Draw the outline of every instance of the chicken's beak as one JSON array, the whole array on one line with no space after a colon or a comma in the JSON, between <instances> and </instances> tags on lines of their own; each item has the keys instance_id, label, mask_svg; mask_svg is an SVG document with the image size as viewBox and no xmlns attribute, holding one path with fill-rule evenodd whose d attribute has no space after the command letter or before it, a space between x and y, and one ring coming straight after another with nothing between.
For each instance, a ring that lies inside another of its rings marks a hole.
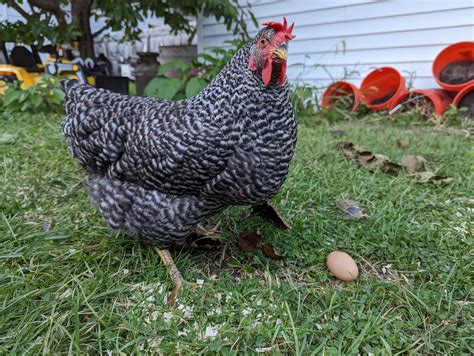
<instances>
[{"instance_id":1,"label":"chicken's beak","mask_svg":"<svg viewBox=\"0 0 474 356\"><path fill-rule=\"evenodd\" d=\"M288 51L283 49L276 49L271 52L272 54L272 58L275 58L286 61L288 57Z\"/></svg>"}]
</instances>

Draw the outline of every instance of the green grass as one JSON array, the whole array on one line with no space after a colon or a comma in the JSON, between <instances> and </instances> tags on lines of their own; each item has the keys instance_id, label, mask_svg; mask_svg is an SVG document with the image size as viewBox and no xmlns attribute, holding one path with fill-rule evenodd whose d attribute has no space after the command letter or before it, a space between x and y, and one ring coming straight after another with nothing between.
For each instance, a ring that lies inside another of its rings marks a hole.
<instances>
[{"instance_id":1,"label":"green grass","mask_svg":"<svg viewBox=\"0 0 474 356\"><path fill-rule=\"evenodd\" d=\"M473 353L472 322L473 231L472 227L473 193L471 142L465 136L423 125L417 126L375 120L353 121L335 125L346 134L340 139L333 138L329 126L300 126L298 146L288 179L274 202L292 225L289 231L278 230L257 217L248 217L248 208L233 208L224 217L225 243L218 253L175 252L177 264L189 282L204 278L205 286L197 291L184 290L173 309L167 309L163 302L171 286L158 256L148 247L110 231L89 202L84 189L84 172L69 154L59 131L61 117L37 114L0 118L0 135L13 134L16 142L0 146L0 353L80 353L132 352L253 354L259 351L286 354L330 354L451 353ZM433 169L454 178L454 182L444 187L416 183L402 174L395 177L358 168L334 149L334 144L342 138L398 160L406 154L424 155ZM357 282L345 283L334 280L325 268L325 257L334 249L343 249L353 256L362 271ZM284 261L271 261L259 250L255 253L242 253L234 240L237 232L260 228L266 242L273 244L285 257ZM337 210L336 201L342 196L359 201L371 216L365 220L348 220ZM409 141L409 148L397 148L396 139ZM216 336L206 338L206 330L216 332Z\"/></svg>"}]
</instances>

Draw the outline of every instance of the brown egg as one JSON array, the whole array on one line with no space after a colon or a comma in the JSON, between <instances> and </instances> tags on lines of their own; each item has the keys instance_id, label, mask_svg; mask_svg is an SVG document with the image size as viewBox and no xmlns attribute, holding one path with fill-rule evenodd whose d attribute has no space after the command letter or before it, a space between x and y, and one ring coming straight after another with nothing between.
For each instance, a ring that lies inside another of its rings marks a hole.
<instances>
[{"instance_id":1,"label":"brown egg","mask_svg":"<svg viewBox=\"0 0 474 356\"><path fill-rule=\"evenodd\" d=\"M327 266L330 272L337 278L344 281L352 281L358 278L359 273L358 268L354 260L347 253L340 251L333 251L328 255L327 260Z\"/></svg>"}]
</instances>

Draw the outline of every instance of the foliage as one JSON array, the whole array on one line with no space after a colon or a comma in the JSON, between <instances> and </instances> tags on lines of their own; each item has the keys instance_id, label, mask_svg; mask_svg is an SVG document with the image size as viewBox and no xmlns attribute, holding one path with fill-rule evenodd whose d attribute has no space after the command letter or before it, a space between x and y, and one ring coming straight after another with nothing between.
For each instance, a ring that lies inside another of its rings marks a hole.
<instances>
[{"instance_id":1,"label":"foliage","mask_svg":"<svg viewBox=\"0 0 474 356\"><path fill-rule=\"evenodd\" d=\"M39 14L35 14L29 19L27 23L21 22L13 22L7 21L0 23L0 38L5 42L33 44L41 45L49 41L53 43L68 43L73 41L80 33L72 26L66 26L59 32L52 16L46 16L40 19ZM36 29L33 32L32 29Z\"/></svg>"},{"instance_id":2,"label":"foliage","mask_svg":"<svg viewBox=\"0 0 474 356\"><path fill-rule=\"evenodd\" d=\"M162 0L153 1L141 0L134 1L126 0L111 1L107 0L65 0L61 1L49 0L28 0L28 3L34 11L28 12L22 9L23 0L0 0L0 4L3 3L19 12L27 22L20 21L3 23L0 27L0 38L6 38L28 44L42 44L46 39L54 43L71 42L75 37L78 41L82 57L94 57L93 48L93 38L109 31L124 31L124 40L137 40L141 32L138 23L149 17L163 18L165 24L169 25L173 33L184 32L194 36L196 28L190 23L190 19L199 15L215 17L217 21L222 21L226 26L227 30L243 39L248 39L247 18L257 25L255 17L251 11L250 5L244 6L236 0L199 0L195 1L181 0L166 1ZM91 18L104 20L106 25L95 33L91 33L90 23ZM65 12L68 7L70 13Z\"/></svg>"},{"instance_id":3,"label":"foliage","mask_svg":"<svg viewBox=\"0 0 474 356\"><path fill-rule=\"evenodd\" d=\"M244 46L248 41L243 39L236 39L223 42L228 48L215 48L211 50L209 54L204 53L198 54L198 60L193 63L195 69L197 69L200 74L205 80L209 81L213 80L224 66L231 60L238 50Z\"/></svg>"},{"instance_id":4,"label":"foliage","mask_svg":"<svg viewBox=\"0 0 474 356\"><path fill-rule=\"evenodd\" d=\"M58 78L50 76L45 76L44 78L33 86L23 90L20 88L21 82L17 81L6 84L7 88L2 98L1 105L6 113L19 112L36 112L40 111L49 112L57 112L61 111L64 97L64 94L60 87Z\"/></svg>"},{"instance_id":5,"label":"foliage","mask_svg":"<svg viewBox=\"0 0 474 356\"><path fill-rule=\"evenodd\" d=\"M317 91L314 86L302 83L298 83L292 84L290 84L291 101L294 112L297 117L303 117L314 116L320 109L317 94L316 96Z\"/></svg>"},{"instance_id":6,"label":"foliage","mask_svg":"<svg viewBox=\"0 0 474 356\"><path fill-rule=\"evenodd\" d=\"M195 95L201 91L207 84L207 81L199 77L195 71L191 71L191 66L180 60L175 60L161 65L157 74L156 77L149 82L144 91L144 95L156 97L167 100L181 100ZM170 76L169 72L172 72L172 76Z\"/></svg>"},{"instance_id":7,"label":"foliage","mask_svg":"<svg viewBox=\"0 0 474 356\"><path fill-rule=\"evenodd\" d=\"M180 60L171 61L160 66L159 70L156 76L146 87L144 93L147 96L151 96L167 100L182 100L196 95L210 83L216 76L219 72L241 47L246 41L236 40L227 42L232 46L228 49L216 48L211 51L212 54L198 54L198 60L194 61L189 65Z\"/></svg>"}]
</instances>

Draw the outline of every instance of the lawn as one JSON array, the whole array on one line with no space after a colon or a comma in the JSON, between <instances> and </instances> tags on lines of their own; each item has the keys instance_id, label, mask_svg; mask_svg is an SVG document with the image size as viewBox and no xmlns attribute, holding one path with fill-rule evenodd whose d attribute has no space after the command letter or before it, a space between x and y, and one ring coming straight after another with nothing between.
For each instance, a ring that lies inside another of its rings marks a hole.
<instances>
[{"instance_id":1,"label":"lawn","mask_svg":"<svg viewBox=\"0 0 474 356\"><path fill-rule=\"evenodd\" d=\"M259 352L287 354L410 353L472 353L474 349L472 333L473 215L472 142L459 130L375 120L350 121L329 125L300 126L297 151L287 181L273 202L292 225L289 231L280 230L252 215L246 207L231 208L223 219L224 239L220 251L212 253L175 251L177 265L189 281L204 280L203 288L195 291L184 290L173 309L163 305L171 286L164 267L152 249L111 231L89 203L85 190L85 174L68 152L60 133L61 116L37 114L12 116L0 120L0 353L22 354L140 352L253 354ZM333 147L340 140L350 141L398 161L406 154L424 155L432 169L454 179L444 187L417 183L402 173L396 176L359 168ZM361 273L357 282L338 282L330 275L325 266L326 254L336 249L347 251L358 263ZM238 232L258 229L262 231L264 240L286 256L282 262L269 259L259 250L253 253L241 251L235 239ZM360 202L369 217L361 220L347 219L335 203L343 197ZM397 138L407 142L409 147L398 147Z\"/></svg>"}]
</instances>

